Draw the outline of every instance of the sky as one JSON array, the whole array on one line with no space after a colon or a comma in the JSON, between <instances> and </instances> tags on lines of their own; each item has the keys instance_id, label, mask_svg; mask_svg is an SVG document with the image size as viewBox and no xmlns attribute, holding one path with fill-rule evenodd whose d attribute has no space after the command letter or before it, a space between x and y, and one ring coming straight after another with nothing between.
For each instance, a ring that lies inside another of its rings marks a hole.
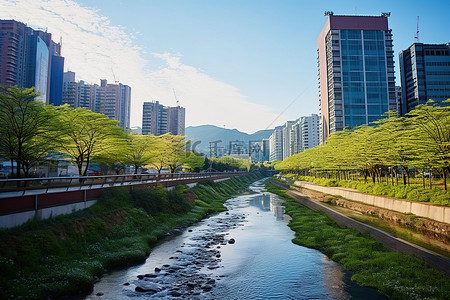
<instances>
[{"instance_id":1,"label":"sky","mask_svg":"<svg viewBox=\"0 0 450 300\"><path fill-rule=\"evenodd\" d=\"M44 29L53 34L53 40L62 42L62 54L65 58L65 71L75 71L77 80L100 84L100 78L112 83L116 80L132 88L131 126L142 126L142 102L158 100L162 105L175 106L177 97L180 106L186 107L186 126L209 124L250 133L280 125L289 120L319 112L316 40L326 20L323 11L332 11L337 15L378 15L382 12L390 12L389 25L393 32L397 83L399 84L398 53L411 45L415 40L418 15L420 43L450 43L449 21L450 1L435 0L423 1L367 1L347 0L337 1L267 0L56 0L0 0L0 19L16 19L35 29Z\"/></svg>"}]
</instances>

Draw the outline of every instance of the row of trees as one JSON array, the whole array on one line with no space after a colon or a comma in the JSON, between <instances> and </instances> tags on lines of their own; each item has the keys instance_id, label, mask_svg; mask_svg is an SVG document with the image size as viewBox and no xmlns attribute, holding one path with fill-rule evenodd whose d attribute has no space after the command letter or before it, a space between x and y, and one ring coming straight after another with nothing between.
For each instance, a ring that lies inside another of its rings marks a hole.
<instances>
[{"instance_id":1,"label":"row of trees","mask_svg":"<svg viewBox=\"0 0 450 300\"><path fill-rule=\"evenodd\" d=\"M16 163L16 170L12 172L19 178L23 174L27 177L32 167L63 159L72 161L78 168L79 176L85 176L91 163L96 162L117 173L125 169L127 165L135 166L135 172L142 167L151 167L161 172L161 168L168 168L171 172L183 168L189 171L202 168L204 164L204 157L186 149L190 141L186 141L184 136L177 136L169 134L158 136L148 135L128 134L117 125L117 121L84 108L78 108L74 109L67 105L59 106L46 105L33 99L37 96L34 88L25 89L0 87L0 157L11 161L11 167Z\"/></svg>"},{"instance_id":2,"label":"row of trees","mask_svg":"<svg viewBox=\"0 0 450 300\"><path fill-rule=\"evenodd\" d=\"M384 174L387 183L390 177L393 185L394 178L398 178L398 172L402 174L404 185L409 180L411 169L429 173L433 170L438 170L444 180L444 186L447 190L446 179L450 170L450 99L443 102L435 102L431 100L424 104L418 106L404 117L399 117L394 113L389 113L387 117L371 124L358 127L352 130L346 130L330 135L326 143L290 157L275 166L275 168L286 173L313 174L320 174L339 179L348 179L351 173L356 173L366 178L371 177L374 182L381 181ZM425 176L421 176L425 187Z\"/></svg>"}]
</instances>

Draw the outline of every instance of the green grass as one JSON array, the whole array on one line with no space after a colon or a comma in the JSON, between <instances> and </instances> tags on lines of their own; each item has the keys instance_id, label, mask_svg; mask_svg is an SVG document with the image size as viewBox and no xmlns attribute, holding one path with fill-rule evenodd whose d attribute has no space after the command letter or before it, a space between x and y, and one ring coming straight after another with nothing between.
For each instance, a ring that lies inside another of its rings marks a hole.
<instances>
[{"instance_id":1,"label":"green grass","mask_svg":"<svg viewBox=\"0 0 450 300\"><path fill-rule=\"evenodd\" d=\"M292 217L289 225L295 233L294 243L321 251L333 260L339 262L347 269L353 273L352 279L362 286L373 287L393 299L450 299L450 279L443 274L427 266L425 262L412 256L403 255L389 250L380 243L369 236L339 225L322 213L308 209L286 194L284 190L266 182L268 191L279 195L285 199L286 213Z\"/></svg>"},{"instance_id":2,"label":"green grass","mask_svg":"<svg viewBox=\"0 0 450 300\"><path fill-rule=\"evenodd\" d=\"M95 205L85 210L43 221L33 221L19 227L0 231L0 299L16 298L31 299L46 299L50 297L60 297L88 291L93 288L94 276L101 276L106 269L122 267L143 262L151 251L151 245L166 233L183 224L191 224L204 218L207 214L225 210L223 203L233 194L243 189L262 175L251 174L240 177L235 177L218 183L204 182L191 189L181 186L172 191L168 191L161 187L154 189L140 189L130 192L120 188L105 192ZM186 200L196 198L194 203Z\"/></svg>"},{"instance_id":3,"label":"green grass","mask_svg":"<svg viewBox=\"0 0 450 300\"><path fill-rule=\"evenodd\" d=\"M317 178L310 176L303 176L287 175L287 177L310 182L323 186L353 188L363 193L376 195L387 196L419 202L428 202L437 205L450 206L450 191L446 191L438 187L434 187L431 189L416 185L406 186L402 185L396 186L383 182L379 183L363 183L358 181Z\"/></svg>"}]
</instances>

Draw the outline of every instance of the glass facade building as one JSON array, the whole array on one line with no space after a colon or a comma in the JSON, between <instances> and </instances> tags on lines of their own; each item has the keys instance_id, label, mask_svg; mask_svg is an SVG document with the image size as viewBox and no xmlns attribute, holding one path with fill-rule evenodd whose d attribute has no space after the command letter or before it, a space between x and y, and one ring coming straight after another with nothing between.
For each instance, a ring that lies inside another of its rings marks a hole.
<instances>
[{"instance_id":1,"label":"glass facade building","mask_svg":"<svg viewBox=\"0 0 450 300\"><path fill-rule=\"evenodd\" d=\"M388 27L387 16L338 16L330 15L317 41L320 99L321 142L325 141L330 134L339 131L375 121L383 117L385 112L397 109L395 87L393 43L391 31Z\"/></svg>"},{"instance_id":2,"label":"glass facade building","mask_svg":"<svg viewBox=\"0 0 450 300\"><path fill-rule=\"evenodd\" d=\"M450 43L444 44L431 44L414 43L408 49L401 51L399 55L402 90L402 116L418 105L426 103L430 99L437 101L442 101L450 98Z\"/></svg>"}]
</instances>

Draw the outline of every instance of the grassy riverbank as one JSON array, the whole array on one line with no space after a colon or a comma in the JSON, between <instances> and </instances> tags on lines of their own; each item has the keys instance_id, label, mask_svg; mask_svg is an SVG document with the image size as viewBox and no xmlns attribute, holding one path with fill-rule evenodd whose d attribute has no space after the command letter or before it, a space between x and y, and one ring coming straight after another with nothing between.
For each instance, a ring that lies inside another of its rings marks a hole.
<instances>
[{"instance_id":1,"label":"grassy riverbank","mask_svg":"<svg viewBox=\"0 0 450 300\"><path fill-rule=\"evenodd\" d=\"M85 210L44 221L34 221L13 229L0 231L0 299L17 298L31 299L63 296L88 291L92 288L95 278L102 275L106 269L124 267L144 261L150 252L153 243L175 228L199 221L209 213L226 210L223 204L231 195L242 190L252 182L262 177L262 175L251 174L218 182L204 182L191 189L180 185L170 192L161 187L154 189L137 189L130 192L120 188L105 192L95 205Z\"/></svg>"},{"instance_id":2,"label":"grassy riverbank","mask_svg":"<svg viewBox=\"0 0 450 300\"><path fill-rule=\"evenodd\" d=\"M285 199L286 213L293 218L289 225L295 233L294 243L319 250L333 260L339 262L347 269L353 272L352 280L361 285L375 288L393 299L450 299L450 278L429 267L422 261L412 256L403 255L389 250L369 236L352 229L346 228L339 225L322 213L308 209L286 194L284 190L270 183L266 183L266 188L271 192L279 195Z\"/></svg>"}]
</instances>

